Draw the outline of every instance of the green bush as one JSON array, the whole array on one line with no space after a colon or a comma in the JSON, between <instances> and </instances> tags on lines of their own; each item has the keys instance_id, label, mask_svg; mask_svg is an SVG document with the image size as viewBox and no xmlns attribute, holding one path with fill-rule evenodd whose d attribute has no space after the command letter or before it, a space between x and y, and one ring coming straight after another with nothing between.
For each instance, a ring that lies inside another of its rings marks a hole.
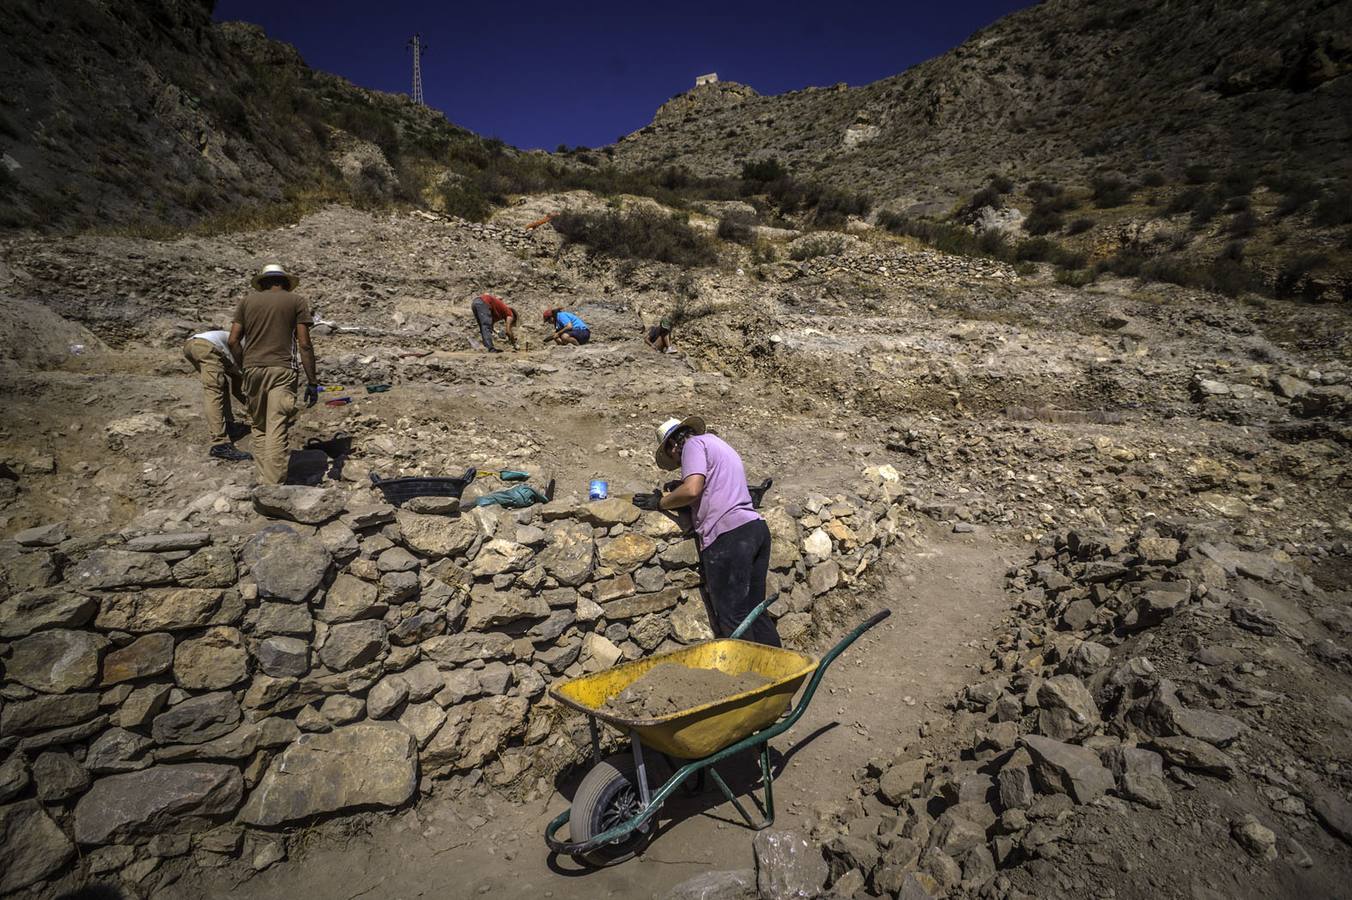
<instances>
[{"instance_id":1,"label":"green bush","mask_svg":"<svg viewBox=\"0 0 1352 900\"><path fill-rule=\"evenodd\" d=\"M1352 224L1352 191L1345 189L1337 189L1326 192L1319 200L1314 212L1313 219L1316 225L1327 227L1333 227Z\"/></svg>"},{"instance_id":2,"label":"green bush","mask_svg":"<svg viewBox=\"0 0 1352 900\"><path fill-rule=\"evenodd\" d=\"M1030 235L1042 235L1058 231L1064 226L1064 220L1061 213L1039 205L1034 207L1024 222L1024 228Z\"/></svg>"},{"instance_id":3,"label":"green bush","mask_svg":"<svg viewBox=\"0 0 1352 900\"><path fill-rule=\"evenodd\" d=\"M1023 276L1031 275L1036 273L1038 268L1034 262L1030 261L1024 261L1016 264L1014 267L1016 274Z\"/></svg>"},{"instance_id":4,"label":"green bush","mask_svg":"<svg viewBox=\"0 0 1352 900\"><path fill-rule=\"evenodd\" d=\"M447 182L440 190L444 210L447 214L475 222L485 221L491 213L492 207L487 198L472 184L466 184Z\"/></svg>"},{"instance_id":5,"label":"green bush","mask_svg":"<svg viewBox=\"0 0 1352 900\"><path fill-rule=\"evenodd\" d=\"M1114 208L1124 205L1131 200L1132 187L1122 178L1115 175L1101 175L1094 178L1091 183L1093 201L1098 208Z\"/></svg>"},{"instance_id":6,"label":"green bush","mask_svg":"<svg viewBox=\"0 0 1352 900\"><path fill-rule=\"evenodd\" d=\"M965 207L969 210L974 211L987 207L999 209L1004 205L1001 193L991 185L976 192Z\"/></svg>"},{"instance_id":7,"label":"green bush","mask_svg":"<svg viewBox=\"0 0 1352 900\"><path fill-rule=\"evenodd\" d=\"M1258 224L1258 217L1251 211L1246 209L1234 215L1231 219L1227 229L1228 234L1235 237L1247 237L1253 234Z\"/></svg>"},{"instance_id":8,"label":"green bush","mask_svg":"<svg viewBox=\"0 0 1352 900\"><path fill-rule=\"evenodd\" d=\"M1097 278L1097 272L1092 269L1072 269L1058 268L1054 276L1057 283L1078 288L1093 283Z\"/></svg>"},{"instance_id":9,"label":"green bush","mask_svg":"<svg viewBox=\"0 0 1352 900\"><path fill-rule=\"evenodd\" d=\"M1201 163L1195 163L1185 166L1183 171L1184 177L1187 183L1197 185L1209 183L1212 179L1212 169L1209 164Z\"/></svg>"},{"instance_id":10,"label":"green bush","mask_svg":"<svg viewBox=\"0 0 1352 900\"><path fill-rule=\"evenodd\" d=\"M1307 295L1311 293L1307 277L1311 272L1327 263L1327 258L1321 252L1298 254L1285 260L1275 280L1275 293L1278 298L1294 298L1304 295L1309 299L1315 299Z\"/></svg>"},{"instance_id":11,"label":"green bush","mask_svg":"<svg viewBox=\"0 0 1352 900\"><path fill-rule=\"evenodd\" d=\"M1077 235L1088 231L1093 228L1094 224L1091 219L1084 217L1080 217L1073 220L1066 229L1068 235Z\"/></svg>"},{"instance_id":12,"label":"green bush","mask_svg":"<svg viewBox=\"0 0 1352 900\"><path fill-rule=\"evenodd\" d=\"M989 186L999 193L1006 194L1012 191L1014 187L1013 181L1007 176L996 173L989 176Z\"/></svg>"},{"instance_id":13,"label":"green bush","mask_svg":"<svg viewBox=\"0 0 1352 900\"><path fill-rule=\"evenodd\" d=\"M748 246L754 245L756 238L754 227L757 223L755 217L742 213L727 213L718 222L717 235L721 239Z\"/></svg>"},{"instance_id":14,"label":"green bush","mask_svg":"<svg viewBox=\"0 0 1352 900\"><path fill-rule=\"evenodd\" d=\"M1084 254L1068 250L1056 242L1043 237L1026 240L1018 244L1014 251L1014 259L1018 261L1031 261L1050 262L1062 268L1077 269L1083 267L1086 261Z\"/></svg>"},{"instance_id":15,"label":"green bush","mask_svg":"<svg viewBox=\"0 0 1352 900\"><path fill-rule=\"evenodd\" d=\"M789 177L788 169L774 156L762 159L756 160L749 160L743 163L740 176L743 181L765 184Z\"/></svg>"},{"instance_id":16,"label":"green bush","mask_svg":"<svg viewBox=\"0 0 1352 900\"><path fill-rule=\"evenodd\" d=\"M979 237L967 228L952 223L913 218L898 213L887 211L878 216L878 225L891 233L913 237L943 252L958 255L977 257L989 257L1009 261L1013 259L1012 250L999 232L993 230L985 232Z\"/></svg>"},{"instance_id":17,"label":"green bush","mask_svg":"<svg viewBox=\"0 0 1352 900\"><path fill-rule=\"evenodd\" d=\"M585 244L591 253L630 259L644 259L692 267L714 264L718 258L716 248L708 238L693 229L682 218L649 210L641 210L628 213L562 213L550 222L568 244Z\"/></svg>"},{"instance_id":18,"label":"green bush","mask_svg":"<svg viewBox=\"0 0 1352 900\"><path fill-rule=\"evenodd\" d=\"M837 255L844 249L844 239L842 235L824 233L806 237L795 242L790 248L789 257L794 260L802 261L823 256L832 256Z\"/></svg>"},{"instance_id":19,"label":"green bush","mask_svg":"<svg viewBox=\"0 0 1352 900\"><path fill-rule=\"evenodd\" d=\"M1165 176L1159 171L1152 170L1144 174L1141 179L1142 186L1152 188L1162 187L1166 182Z\"/></svg>"}]
</instances>

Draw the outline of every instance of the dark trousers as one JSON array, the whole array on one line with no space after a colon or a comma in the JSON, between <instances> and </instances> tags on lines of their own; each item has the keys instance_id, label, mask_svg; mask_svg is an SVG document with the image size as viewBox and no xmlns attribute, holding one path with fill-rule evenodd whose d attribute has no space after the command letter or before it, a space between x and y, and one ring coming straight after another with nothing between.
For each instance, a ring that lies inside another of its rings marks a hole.
<instances>
[{"instance_id":1,"label":"dark trousers","mask_svg":"<svg viewBox=\"0 0 1352 900\"><path fill-rule=\"evenodd\" d=\"M491 309L482 299L477 298L472 301L472 310L477 321L485 349L493 349L493 321Z\"/></svg>"},{"instance_id":2,"label":"dark trousers","mask_svg":"<svg viewBox=\"0 0 1352 900\"><path fill-rule=\"evenodd\" d=\"M726 637L735 630L748 613L765 599L771 536L765 520L756 520L718 536L701 554L705 584L713 606L716 620L712 625L717 636ZM746 640L777 647L783 646L769 613L762 613L742 636Z\"/></svg>"}]
</instances>

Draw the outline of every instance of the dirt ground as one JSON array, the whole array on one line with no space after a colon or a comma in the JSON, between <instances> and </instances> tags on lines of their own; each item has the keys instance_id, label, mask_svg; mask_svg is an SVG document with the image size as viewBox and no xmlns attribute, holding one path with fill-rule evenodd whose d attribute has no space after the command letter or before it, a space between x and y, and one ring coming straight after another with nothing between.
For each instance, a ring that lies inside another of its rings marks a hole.
<instances>
[{"instance_id":1,"label":"dirt ground","mask_svg":"<svg viewBox=\"0 0 1352 900\"><path fill-rule=\"evenodd\" d=\"M660 896L667 888L703 872L752 867L752 834L714 789L672 804L661 819L656 836L641 857L608 869L583 870L573 860L552 858L542 838L546 823L564 809L582 773L577 771L564 780L546 804L518 805L491 796L457 802L434 797L392 819L377 820L362 834L321 838L294 853L290 861L238 885L222 885L209 872L166 888L177 897L229 896L243 900L390 898L504 896L575 898ZM876 757L889 757L910 742L987 655L981 642L1008 607L1001 585L1005 570L1020 554L1017 548L985 535L952 535L933 529L922 545L896 550L873 588L860 596L860 620L875 608L890 608L894 615L861 638L830 668L814 701L794 727L775 741L777 825L812 829L821 811L835 805L853 788L855 772ZM727 770L730 785L740 792L754 788L755 759Z\"/></svg>"}]
</instances>

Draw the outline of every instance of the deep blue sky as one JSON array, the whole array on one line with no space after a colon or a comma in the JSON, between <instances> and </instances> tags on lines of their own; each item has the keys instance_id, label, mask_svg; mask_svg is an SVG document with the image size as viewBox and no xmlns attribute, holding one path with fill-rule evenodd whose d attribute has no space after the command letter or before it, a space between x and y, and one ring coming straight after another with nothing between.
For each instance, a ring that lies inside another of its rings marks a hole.
<instances>
[{"instance_id":1,"label":"deep blue sky","mask_svg":"<svg viewBox=\"0 0 1352 900\"><path fill-rule=\"evenodd\" d=\"M721 79L746 83L762 93L777 93L812 85L863 84L887 77L958 45L975 31L1013 10L1032 5L1028 0L899 0L874 2L702 2L646 4L643 0L562 2L474 0L216 0L216 19L243 19L262 25L271 37L295 44L310 66L335 73L367 88L408 93L412 67L405 43L416 30L427 44L423 75L426 101L455 123L521 147L553 149L559 144L601 146L648 123L657 106L692 86L696 75L716 70Z\"/></svg>"}]
</instances>

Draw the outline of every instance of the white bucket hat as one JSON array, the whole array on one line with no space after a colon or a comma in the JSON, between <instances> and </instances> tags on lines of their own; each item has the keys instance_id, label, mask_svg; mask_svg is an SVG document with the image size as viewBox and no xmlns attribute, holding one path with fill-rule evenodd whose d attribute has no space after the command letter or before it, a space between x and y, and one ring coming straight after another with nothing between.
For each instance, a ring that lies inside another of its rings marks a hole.
<instances>
[{"instance_id":1,"label":"white bucket hat","mask_svg":"<svg viewBox=\"0 0 1352 900\"><path fill-rule=\"evenodd\" d=\"M255 290L261 290L261 284L264 279L275 277L285 278L287 282L287 290L294 290L299 283L299 278L289 273L279 264L266 264L261 271L254 276L251 283Z\"/></svg>"},{"instance_id":2,"label":"white bucket hat","mask_svg":"<svg viewBox=\"0 0 1352 900\"><path fill-rule=\"evenodd\" d=\"M701 416L688 416L682 419L670 418L657 427L658 445L655 452L655 463L664 470L674 470L680 467L680 460L666 451L666 441L677 428L684 427L690 428L697 436L706 433L706 424Z\"/></svg>"}]
</instances>

